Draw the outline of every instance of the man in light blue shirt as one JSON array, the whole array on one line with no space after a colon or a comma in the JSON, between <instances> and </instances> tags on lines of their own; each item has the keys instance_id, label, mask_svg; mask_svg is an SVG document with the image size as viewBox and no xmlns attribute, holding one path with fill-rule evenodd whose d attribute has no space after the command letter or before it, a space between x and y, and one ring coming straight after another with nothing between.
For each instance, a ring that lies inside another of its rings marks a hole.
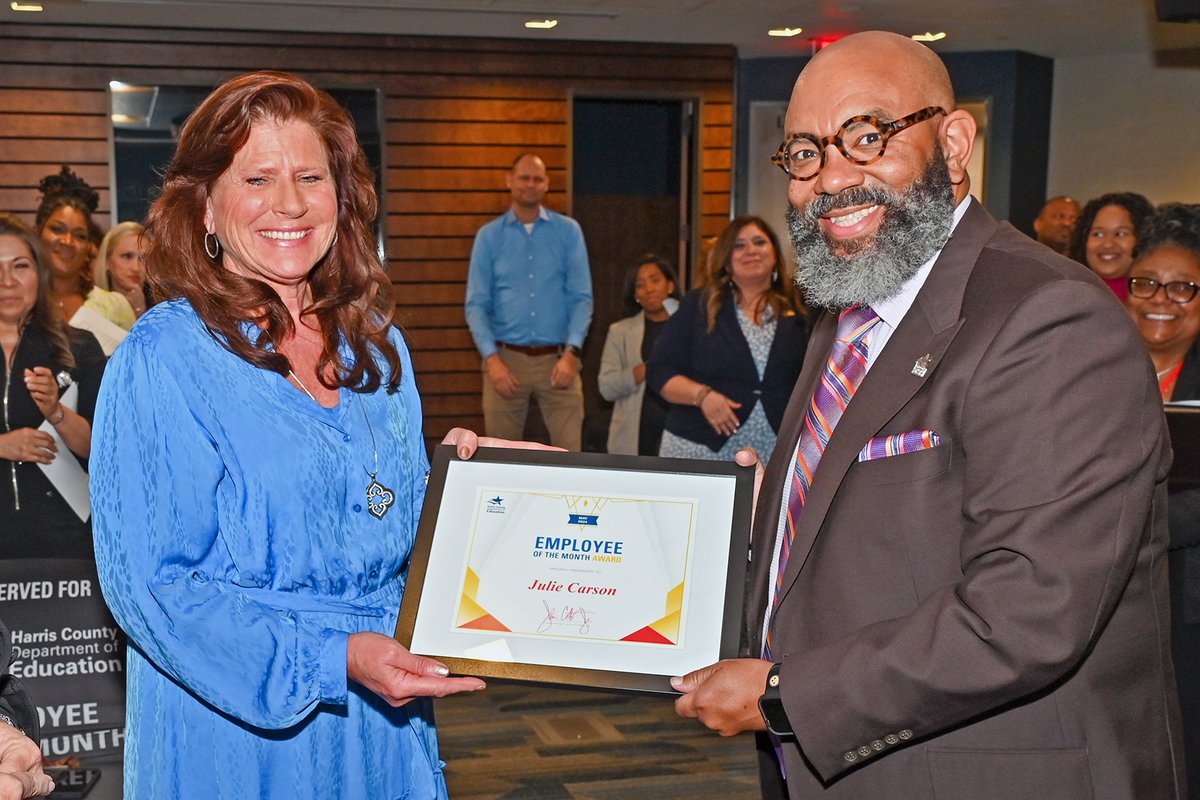
<instances>
[{"instance_id":1,"label":"man in light blue shirt","mask_svg":"<svg viewBox=\"0 0 1200 800\"><path fill-rule=\"evenodd\" d=\"M583 409L580 351L591 320L593 305L589 263L581 228L575 220L545 209L541 204L549 185L545 165L535 154L518 156L505 180L514 200L511 209L479 229L471 255L465 305L466 321L483 361L483 408L487 435L510 439L522 439L530 398L536 397L553 444L574 451L580 450Z\"/></svg>"}]
</instances>

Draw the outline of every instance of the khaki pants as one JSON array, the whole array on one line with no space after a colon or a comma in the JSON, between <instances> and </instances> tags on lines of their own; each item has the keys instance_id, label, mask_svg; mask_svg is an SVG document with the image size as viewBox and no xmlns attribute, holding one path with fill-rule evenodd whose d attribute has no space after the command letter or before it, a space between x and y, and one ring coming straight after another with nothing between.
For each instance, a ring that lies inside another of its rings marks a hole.
<instances>
[{"instance_id":1,"label":"khaki pants","mask_svg":"<svg viewBox=\"0 0 1200 800\"><path fill-rule=\"evenodd\" d=\"M498 354L519 383L517 395L511 399L503 397L495 390L488 376L486 362L483 366L483 391L482 402L487 436L518 440L522 439L531 396L536 398L551 438L551 444L573 451L581 451L583 411L582 381L578 376L571 386L565 389L556 389L551 386L550 375L559 357L555 354L532 356L500 347Z\"/></svg>"}]
</instances>

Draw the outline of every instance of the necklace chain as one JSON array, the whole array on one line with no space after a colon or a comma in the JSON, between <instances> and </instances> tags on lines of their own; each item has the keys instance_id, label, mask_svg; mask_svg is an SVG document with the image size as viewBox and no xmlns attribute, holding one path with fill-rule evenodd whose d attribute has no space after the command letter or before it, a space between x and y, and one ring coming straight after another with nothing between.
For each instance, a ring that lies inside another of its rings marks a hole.
<instances>
[{"instance_id":1,"label":"necklace chain","mask_svg":"<svg viewBox=\"0 0 1200 800\"><path fill-rule=\"evenodd\" d=\"M379 468L379 456L377 444L371 423L361 396L359 396L358 401L366 423L372 444L374 467L374 471L365 470L370 480L367 490L367 502L370 513L378 519L382 518L394 503L396 495L389 488L379 483L377 479ZM313 394L295 372L289 368L288 375L314 402L320 405Z\"/></svg>"}]
</instances>

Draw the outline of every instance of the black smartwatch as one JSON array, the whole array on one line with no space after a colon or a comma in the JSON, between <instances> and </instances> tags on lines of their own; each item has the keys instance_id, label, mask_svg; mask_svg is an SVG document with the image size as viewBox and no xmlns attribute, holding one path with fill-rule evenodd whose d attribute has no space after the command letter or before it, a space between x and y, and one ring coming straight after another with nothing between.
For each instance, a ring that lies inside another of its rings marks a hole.
<instances>
[{"instance_id":1,"label":"black smartwatch","mask_svg":"<svg viewBox=\"0 0 1200 800\"><path fill-rule=\"evenodd\" d=\"M780 738L793 736L793 730L785 712L780 695L780 663L774 663L768 674L764 691L758 702L760 711L769 731Z\"/></svg>"}]
</instances>

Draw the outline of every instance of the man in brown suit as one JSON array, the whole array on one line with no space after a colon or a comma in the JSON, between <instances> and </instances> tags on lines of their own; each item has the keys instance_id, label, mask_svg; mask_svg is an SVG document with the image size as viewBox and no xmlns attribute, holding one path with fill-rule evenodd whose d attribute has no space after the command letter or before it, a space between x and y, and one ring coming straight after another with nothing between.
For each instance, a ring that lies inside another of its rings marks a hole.
<instances>
[{"instance_id":1,"label":"man in brown suit","mask_svg":"<svg viewBox=\"0 0 1200 800\"><path fill-rule=\"evenodd\" d=\"M749 658L725 661L676 679L678 712L726 735L769 727L779 736L760 735L765 796L781 792L779 753L789 797L1005 800L1184 797L1178 714L1169 650L1164 489L1170 457L1153 370L1120 305L1091 273L995 220L967 192L975 122L955 105L949 76L932 51L901 36L874 32L850 36L821 51L802 71L791 100L779 162L789 173L790 227L806 298L832 311L870 305L878 319L864 336L866 371L807 476L796 472L797 444L814 435L814 396L833 351L838 312L819 319L757 501L748 610Z\"/></svg>"}]
</instances>

